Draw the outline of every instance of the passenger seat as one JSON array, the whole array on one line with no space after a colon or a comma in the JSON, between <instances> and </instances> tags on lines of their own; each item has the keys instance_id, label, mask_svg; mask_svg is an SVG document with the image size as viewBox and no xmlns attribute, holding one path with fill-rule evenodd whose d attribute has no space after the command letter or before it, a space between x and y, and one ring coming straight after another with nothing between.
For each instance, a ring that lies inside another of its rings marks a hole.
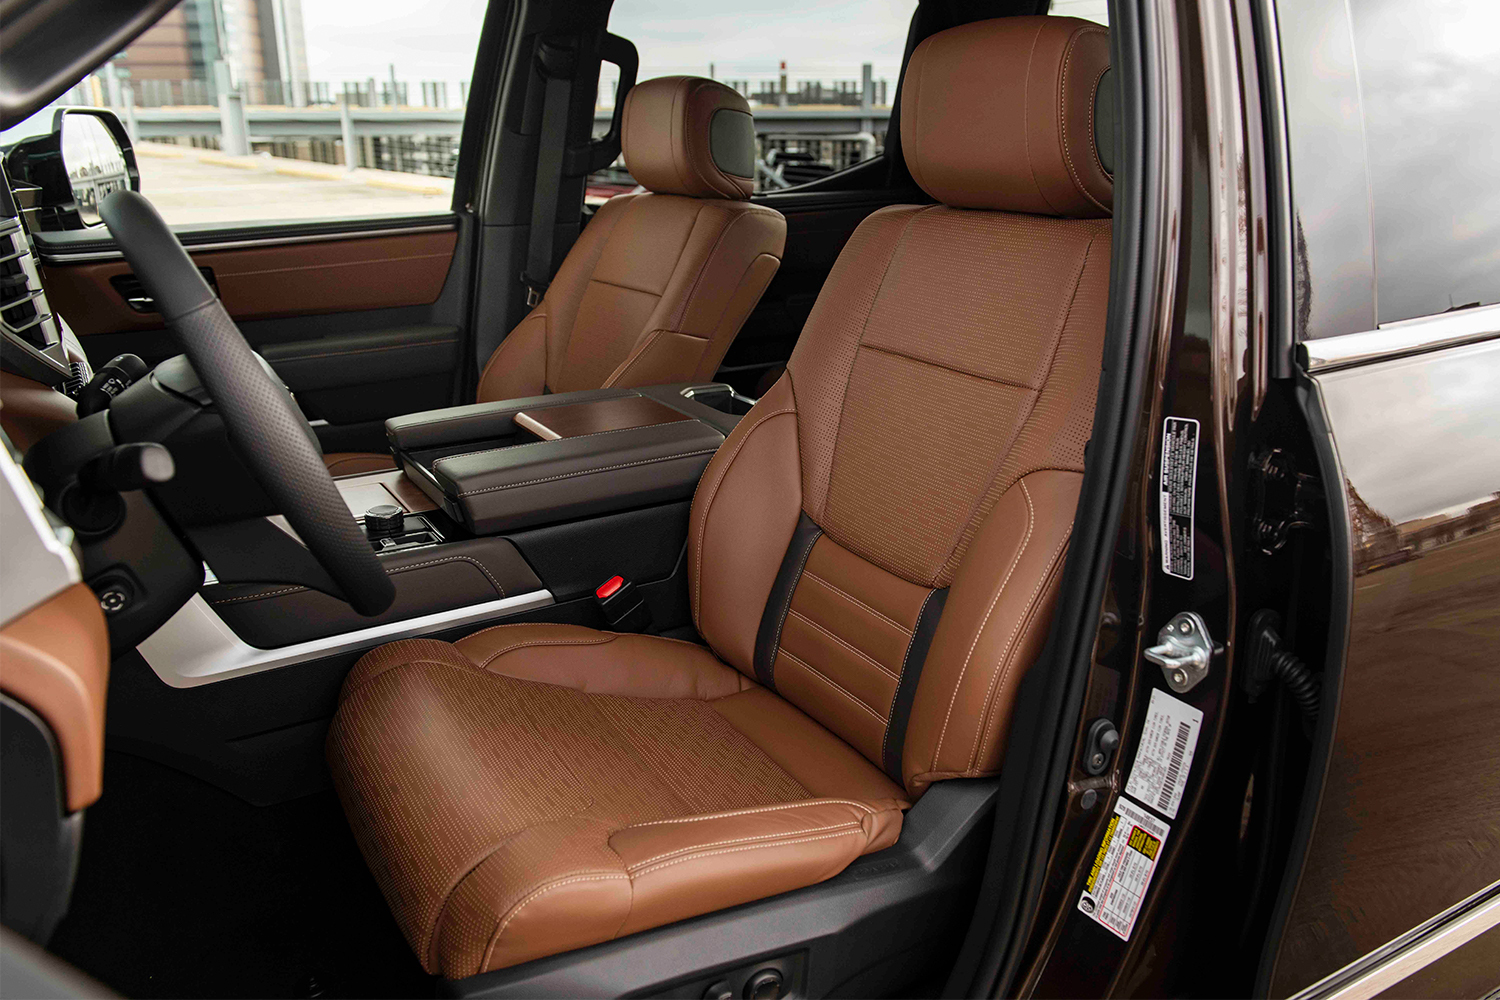
<instances>
[{"instance_id":1,"label":"passenger seat","mask_svg":"<svg viewBox=\"0 0 1500 1000\"><path fill-rule=\"evenodd\" d=\"M748 101L727 86L705 78L672 75L639 83L628 92L623 112L622 141L625 163L645 192L618 196L602 205L566 257L542 300L502 342L480 373L478 403L558 392L709 379L779 266L787 227L782 214L747 202L754 188L755 132ZM384 470L394 465L389 455L342 452L324 456L334 476Z\"/></svg>"}]
</instances>

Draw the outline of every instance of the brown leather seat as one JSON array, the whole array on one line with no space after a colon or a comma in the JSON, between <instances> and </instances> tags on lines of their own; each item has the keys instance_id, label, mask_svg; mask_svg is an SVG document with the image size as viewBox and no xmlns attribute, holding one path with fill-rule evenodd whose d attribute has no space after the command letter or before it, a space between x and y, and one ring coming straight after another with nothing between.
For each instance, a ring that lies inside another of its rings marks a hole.
<instances>
[{"instance_id":1,"label":"brown leather seat","mask_svg":"<svg viewBox=\"0 0 1500 1000\"><path fill-rule=\"evenodd\" d=\"M1018 17L958 27L925 40L911 57L901 111L903 146L914 177L942 204L883 209L860 226L829 277L784 376L741 422L707 468L692 506L688 547L693 620L708 645L538 623L491 628L454 644L412 639L373 650L351 672L329 738L329 763L357 839L406 936L429 971L457 978L594 943L817 882L898 838L903 810L936 781L997 773L1017 684L1039 655L1048 627L1077 501L1100 364L1109 273L1111 182L1098 157L1090 115L1109 52L1104 29L1072 18Z\"/></svg>"},{"instance_id":2,"label":"brown leather seat","mask_svg":"<svg viewBox=\"0 0 1500 1000\"><path fill-rule=\"evenodd\" d=\"M542 300L500 344L480 374L477 402L614 386L627 387L709 379L779 266L787 231L781 213L745 201L754 190L755 129L747 100L723 84L697 77L675 76L640 82L629 91L623 112L622 143L625 162L646 193L617 196L602 205L569 252ZM393 467L389 455L344 452L324 456L333 475L347 475Z\"/></svg>"}]
</instances>

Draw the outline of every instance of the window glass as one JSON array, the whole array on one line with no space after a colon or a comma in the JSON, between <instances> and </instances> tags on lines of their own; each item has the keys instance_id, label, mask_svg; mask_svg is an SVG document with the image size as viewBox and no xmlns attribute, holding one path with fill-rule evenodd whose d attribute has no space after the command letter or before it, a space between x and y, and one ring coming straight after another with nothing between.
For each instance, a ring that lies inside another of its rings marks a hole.
<instances>
[{"instance_id":1,"label":"window glass","mask_svg":"<svg viewBox=\"0 0 1500 1000\"><path fill-rule=\"evenodd\" d=\"M751 6L690 4L677 0L618 0L611 11L610 30L634 42L640 54L639 80L678 74L712 77L745 95L755 116L757 137L756 189L763 194L806 183L882 154L907 33L916 0L770 0ZM637 187L621 160L590 178L588 200L596 202ZM607 64L601 76L595 133L607 131L619 75Z\"/></svg>"},{"instance_id":2,"label":"window glass","mask_svg":"<svg viewBox=\"0 0 1500 1000\"><path fill-rule=\"evenodd\" d=\"M1377 315L1381 324L1500 300L1500 3L1491 0L1349 0L1363 111L1374 231Z\"/></svg>"},{"instance_id":3,"label":"window glass","mask_svg":"<svg viewBox=\"0 0 1500 1000\"><path fill-rule=\"evenodd\" d=\"M460 130L486 0L185 0L110 62L70 91L59 103L112 107L133 135L142 191L172 224L231 224L303 219L405 215L447 211L450 206Z\"/></svg>"}]
</instances>

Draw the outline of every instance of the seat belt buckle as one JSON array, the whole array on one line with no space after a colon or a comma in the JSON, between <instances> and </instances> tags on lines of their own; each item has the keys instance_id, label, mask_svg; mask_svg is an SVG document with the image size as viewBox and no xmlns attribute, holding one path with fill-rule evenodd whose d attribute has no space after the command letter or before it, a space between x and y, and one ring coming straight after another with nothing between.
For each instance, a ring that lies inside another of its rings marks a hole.
<instances>
[{"instance_id":1,"label":"seat belt buckle","mask_svg":"<svg viewBox=\"0 0 1500 1000\"><path fill-rule=\"evenodd\" d=\"M653 617L640 592L632 582L616 574L595 589L595 599L611 630L618 632L652 632L654 625Z\"/></svg>"},{"instance_id":2,"label":"seat belt buckle","mask_svg":"<svg viewBox=\"0 0 1500 1000\"><path fill-rule=\"evenodd\" d=\"M527 290L526 299L527 308L534 308L543 298L547 290L549 283L533 279L527 273L523 272L520 279Z\"/></svg>"}]
</instances>

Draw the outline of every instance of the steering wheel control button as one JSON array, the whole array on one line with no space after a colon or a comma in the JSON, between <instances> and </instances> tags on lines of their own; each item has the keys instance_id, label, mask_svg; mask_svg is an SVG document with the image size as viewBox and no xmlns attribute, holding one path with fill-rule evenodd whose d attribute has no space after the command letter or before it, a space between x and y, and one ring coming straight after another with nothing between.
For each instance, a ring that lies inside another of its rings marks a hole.
<instances>
[{"instance_id":1,"label":"steering wheel control button","mask_svg":"<svg viewBox=\"0 0 1500 1000\"><path fill-rule=\"evenodd\" d=\"M380 504L367 509L363 516L364 525L368 534L372 539L397 534L404 530L405 512L402 507L391 504Z\"/></svg>"}]
</instances>

